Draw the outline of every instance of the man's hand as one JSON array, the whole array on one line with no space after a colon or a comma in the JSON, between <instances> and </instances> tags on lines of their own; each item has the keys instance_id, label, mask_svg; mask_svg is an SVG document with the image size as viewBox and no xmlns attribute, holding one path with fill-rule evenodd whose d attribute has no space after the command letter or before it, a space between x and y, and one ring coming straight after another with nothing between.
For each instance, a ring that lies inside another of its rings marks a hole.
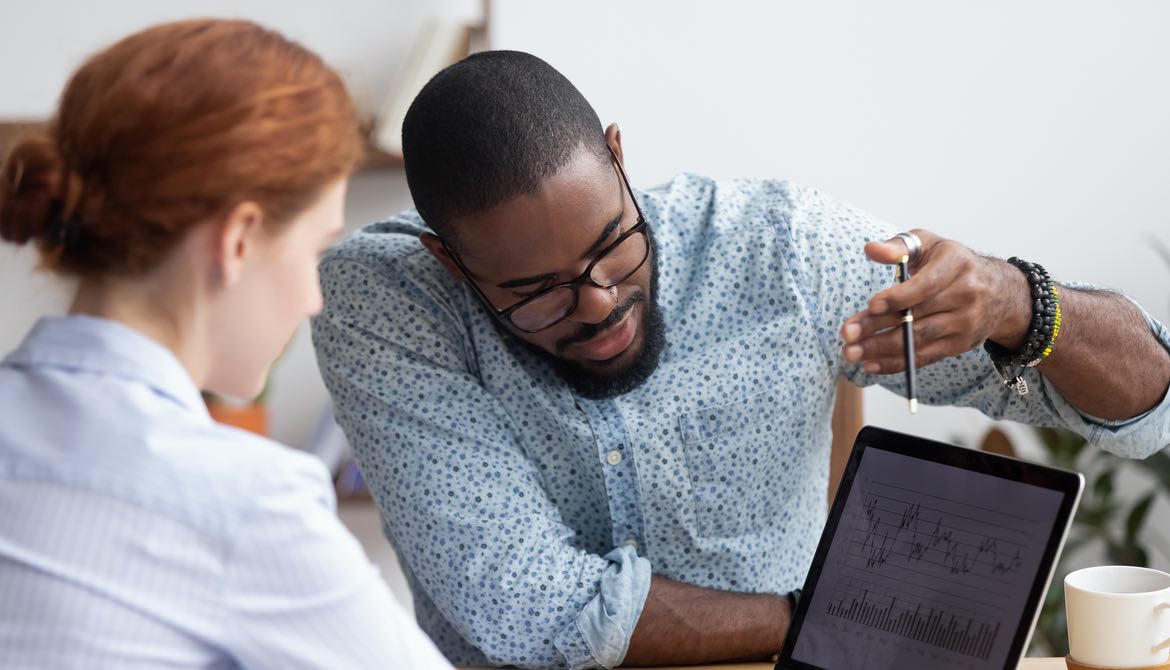
<instances>
[{"instance_id":1,"label":"man's hand","mask_svg":"<svg viewBox=\"0 0 1170 670\"><path fill-rule=\"evenodd\" d=\"M913 310L917 368L974 349L988 339L1012 351L1022 346L1030 325L1032 298L1024 273L1004 261L980 256L961 245L923 230L913 230L923 244L918 258L910 265L911 279L880 291L871 298L867 309L846 319L840 331L845 342L843 357L848 362L861 362L866 373L889 374L904 371L900 310ZM1122 420L1136 417L1161 403L1170 385L1170 353L1154 334L1139 308L1121 295L1104 291L1077 290L1061 287L1062 326L1051 355L1036 367L1071 405L1084 414L1108 420ZM869 242L865 247L866 256L879 263L895 264L908 250L899 237L883 242Z\"/></svg>"},{"instance_id":2,"label":"man's hand","mask_svg":"<svg viewBox=\"0 0 1170 670\"><path fill-rule=\"evenodd\" d=\"M867 373L889 374L904 371L902 334L899 328L902 309L912 309L917 368L967 352L989 339L1010 349L1020 347L1027 332L1031 316L1028 284L1022 273L1006 262L977 255L964 246L920 229L912 231L922 242L921 253L910 266L910 280L880 291L870 299L867 310L849 317L842 326L841 333L846 344L843 354L847 362L862 362ZM873 262L894 265L907 253L906 244L898 237L882 242L869 242L864 251Z\"/></svg>"}]
</instances>

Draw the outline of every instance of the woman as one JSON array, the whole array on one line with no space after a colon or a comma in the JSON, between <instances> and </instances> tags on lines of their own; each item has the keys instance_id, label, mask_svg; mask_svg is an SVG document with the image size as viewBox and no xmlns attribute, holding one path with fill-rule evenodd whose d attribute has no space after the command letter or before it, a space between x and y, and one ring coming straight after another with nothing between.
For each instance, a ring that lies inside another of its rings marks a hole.
<instances>
[{"instance_id":1,"label":"woman","mask_svg":"<svg viewBox=\"0 0 1170 670\"><path fill-rule=\"evenodd\" d=\"M157 26L126 38L89 60L69 82L48 135L28 139L11 150L0 174L0 237L15 244L36 243L48 268L80 281L68 316L41 320L0 370L0 668L103 667L445 668L449 666L398 606L358 545L336 518L329 476L315 459L255 436L213 423L200 399L200 388L247 398L260 392L269 368L299 323L321 307L316 258L341 232L345 184L363 154L353 106L338 76L312 53L250 22L202 20Z\"/></svg>"}]
</instances>

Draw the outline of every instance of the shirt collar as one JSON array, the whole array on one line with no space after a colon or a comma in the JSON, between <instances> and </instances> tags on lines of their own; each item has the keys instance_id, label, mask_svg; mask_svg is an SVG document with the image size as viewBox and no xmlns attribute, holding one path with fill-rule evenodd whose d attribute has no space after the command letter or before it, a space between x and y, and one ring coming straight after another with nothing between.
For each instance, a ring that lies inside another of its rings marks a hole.
<instances>
[{"instance_id":1,"label":"shirt collar","mask_svg":"<svg viewBox=\"0 0 1170 670\"><path fill-rule=\"evenodd\" d=\"M209 416L200 392L186 370L171 351L158 342L127 326L112 320L80 315L41 318L18 348L4 359L3 365L52 367L115 376L144 383L159 394L198 414Z\"/></svg>"}]
</instances>

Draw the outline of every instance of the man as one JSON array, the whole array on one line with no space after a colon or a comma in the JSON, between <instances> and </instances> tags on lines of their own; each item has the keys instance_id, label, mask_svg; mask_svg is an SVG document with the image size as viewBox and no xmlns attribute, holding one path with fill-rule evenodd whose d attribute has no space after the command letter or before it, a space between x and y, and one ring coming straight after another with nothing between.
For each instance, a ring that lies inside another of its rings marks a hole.
<instances>
[{"instance_id":1,"label":"man","mask_svg":"<svg viewBox=\"0 0 1170 670\"><path fill-rule=\"evenodd\" d=\"M909 250L890 228L817 192L778 181L716 182L688 175L647 193L629 188L618 127L605 129L581 94L549 65L525 53L491 52L475 55L441 72L420 92L403 124L406 173L417 210L366 228L331 252L322 265L325 307L313 330L322 371L413 589L419 622L456 665L509 664L525 667L587 667L769 657L780 649L792 609L787 594L802 584L823 524L835 380L902 388L900 309L913 308L923 401L977 407L991 416L1071 427L1115 452L1140 457L1168 444L1169 333L1121 295L1052 287L1012 266L920 230L912 280L892 288L890 265ZM997 344L1009 378L1020 375L1032 392L1007 388L981 343ZM1008 361L1020 349L1044 360L1035 370ZM1053 312L1058 289L1063 327L1057 334Z\"/></svg>"}]
</instances>

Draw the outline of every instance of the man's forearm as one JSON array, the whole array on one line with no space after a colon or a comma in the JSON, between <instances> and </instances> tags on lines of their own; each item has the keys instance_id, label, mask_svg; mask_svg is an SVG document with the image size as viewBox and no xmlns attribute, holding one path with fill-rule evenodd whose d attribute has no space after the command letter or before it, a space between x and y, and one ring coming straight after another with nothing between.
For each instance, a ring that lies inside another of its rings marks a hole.
<instances>
[{"instance_id":1,"label":"man's forearm","mask_svg":"<svg viewBox=\"0 0 1170 670\"><path fill-rule=\"evenodd\" d=\"M780 651L791 619L792 610L785 595L733 593L703 588L678 582L655 575L624 661L623 665L646 666L676 664L693 664L718 661L767 659Z\"/></svg>"},{"instance_id":2,"label":"man's forearm","mask_svg":"<svg viewBox=\"0 0 1170 670\"><path fill-rule=\"evenodd\" d=\"M1061 288L1062 329L1051 354L1037 369L1047 377L1066 400L1083 413L1104 419L1121 420L1136 416L1153 408L1165 397L1170 380L1170 355L1153 334L1144 316L1129 300L1115 293Z\"/></svg>"}]
</instances>

